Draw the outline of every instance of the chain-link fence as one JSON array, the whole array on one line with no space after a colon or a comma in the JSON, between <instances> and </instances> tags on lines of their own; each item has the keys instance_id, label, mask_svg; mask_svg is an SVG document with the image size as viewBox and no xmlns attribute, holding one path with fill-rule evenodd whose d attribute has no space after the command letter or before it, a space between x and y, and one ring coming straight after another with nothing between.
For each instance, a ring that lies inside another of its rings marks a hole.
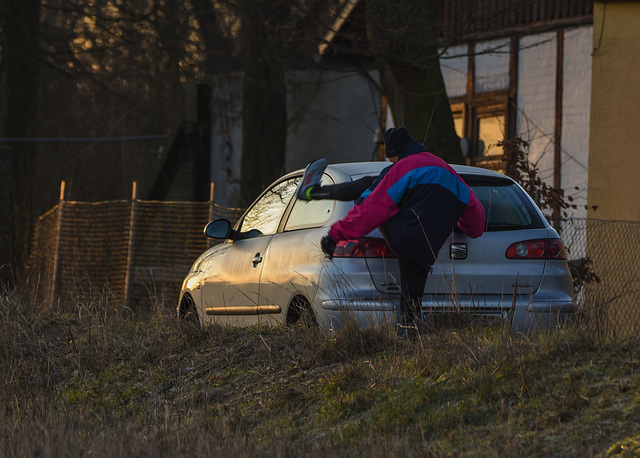
<instances>
[{"instance_id":1,"label":"chain-link fence","mask_svg":"<svg viewBox=\"0 0 640 458\"><path fill-rule=\"evenodd\" d=\"M130 306L148 306L153 300L175 305L182 281L195 258L209 246L202 232L204 225L213 218L227 218L235 222L242 210L222 207L208 202L169 202L133 200L129 201L115 201L92 203L63 201L40 218L36 225L29 266L33 278L37 279L36 297L38 301L55 303L71 301L77 303L99 295L108 295L113 302Z\"/></svg>"},{"instance_id":2,"label":"chain-link fence","mask_svg":"<svg viewBox=\"0 0 640 458\"><path fill-rule=\"evenodd\" d=\"M575 299L580 311L580 317L588 328L598 333L625 336L637 335L640 330L640 247L640 222L573 218L554 221L567 250L568 259L574 282Z\"/></svg>"},{"instance_id":3,"label":"chain-link fence","mask_svg":"<svg viewBox=\"0 0 640 458\"><path fill-rule=\"evenodd\" d=\"M134 200L91 203L62 201L37 222L30 263L31 271L38 280L37 296L42 302L73 301L77 303L95 294L108 295L117 303L136 306L159 300L172 306L176 303L181 283L195 258L207 248L207 240L201 231L208 220L223 217L236 221L242 210L221 207L208 202L169 202ZM575 298L581 312L580 316L588 326L598 332L632 335L640 331L640 222L610 221L591 219L562 219L554 222L565 244L574 282Z\"/></svg>"},{"instance_id":4,"label":"chain-link fence","mask_svg":"<svg viewBox=\"0 0 640 458\"><path fill-rule=\"evenodd\" d=\"M588 241L587 252L591 266L588 271L591 277L587 283L583 302L588 304L588 310L593 310L595 318L602 317L604 327L624 336L638 335L640 328L640 222L618 221L588 220L587 225Z\"/></svg>"}]
</instances>

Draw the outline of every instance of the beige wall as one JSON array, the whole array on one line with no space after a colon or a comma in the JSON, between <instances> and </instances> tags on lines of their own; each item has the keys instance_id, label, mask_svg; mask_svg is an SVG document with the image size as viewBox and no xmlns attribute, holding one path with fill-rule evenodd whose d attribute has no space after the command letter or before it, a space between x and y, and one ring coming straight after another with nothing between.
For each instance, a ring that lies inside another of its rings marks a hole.
<instances>
[{"instance_id":1,"label":"beige wall","mask_svg":"<svg viewBox=\"0 0 640 458\"><path fill-rule=\"evenodd\" d=\"M600 219L612 219L640 221L640 29L640 2L594 2L594 15L591 110L588 199L589 211L588 216Z\"/></svg>"},{"instance_id":2,"label":"beige wall","mask_svg":"<svg viewBox=\"0 0 640 458\"><path fill-rule=\"evenodd\" d=\"M589 217L604 220L640 221L640 26L640 1L634 2L595 2L594 9L590 138L588 195ZM593 271L599 278L599 282L588 285L586 307L594 313L599 323L618 335L625 336L636 335L640 330L640 258L640 229L637 223L610 222L590 220L587 229L587 255L593 262Z\"/></svg>"}]
</instances>

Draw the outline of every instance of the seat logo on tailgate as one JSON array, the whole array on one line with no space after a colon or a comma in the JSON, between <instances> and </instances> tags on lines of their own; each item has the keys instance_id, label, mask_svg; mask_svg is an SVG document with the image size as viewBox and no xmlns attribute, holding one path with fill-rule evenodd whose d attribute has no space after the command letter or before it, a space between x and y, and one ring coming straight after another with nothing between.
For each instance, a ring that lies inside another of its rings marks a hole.
<instances>
[{"instance_id":1,"label":"seat logo on tailgate","mask_svg":"<svg viewBox=\"0 0 640 458\"><path fill-rule=\"evenodd\" d=\"M450 259L459 260L466 259L468 254L468 248L466 243L451 243L449 251Z\"/></svg>"}]
</instances>

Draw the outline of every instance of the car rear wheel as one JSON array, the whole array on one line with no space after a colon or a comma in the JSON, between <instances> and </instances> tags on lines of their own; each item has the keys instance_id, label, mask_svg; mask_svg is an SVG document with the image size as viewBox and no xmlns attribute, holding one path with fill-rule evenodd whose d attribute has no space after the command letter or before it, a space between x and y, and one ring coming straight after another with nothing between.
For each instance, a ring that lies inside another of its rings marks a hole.
<instances>
[{"instance_id":1,"label":"car rear wheel","mask_svg":"<svg viewBox=\"0 0 640 458\"><path fill-rule=\"evenodd\" d=\"M296 296L292 301L288 309L286 324L301 324L308 327L313 327L317 326L317 320L314 312L309 302L302 296Z\"/></svg>"}]
</instances>

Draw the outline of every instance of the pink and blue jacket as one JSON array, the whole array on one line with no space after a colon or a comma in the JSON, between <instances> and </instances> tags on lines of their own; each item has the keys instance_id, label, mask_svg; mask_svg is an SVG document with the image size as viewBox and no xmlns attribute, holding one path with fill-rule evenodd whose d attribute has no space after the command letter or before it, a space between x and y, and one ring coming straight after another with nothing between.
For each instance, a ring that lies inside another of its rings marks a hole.
<instances>
[{"instance_id":1,"label":"pink and blue jacket","mask_svg":"<svg viewBox=\"0 0 640 458\"><path fill-rule=\"evenodd\" d=\"M392 250L401 258L410 260L427 269L434 263L440 249L456 226L469 237L476 238L483 234L485 223L484 208L473 192L456 172L443 160L425 150L423 145L417 142L406 146L397 162L383 170L371 187L361 197L343 219L332 225L329 234L335 241L360 238L378 227Z\"/></svg>"}]
</instances>

